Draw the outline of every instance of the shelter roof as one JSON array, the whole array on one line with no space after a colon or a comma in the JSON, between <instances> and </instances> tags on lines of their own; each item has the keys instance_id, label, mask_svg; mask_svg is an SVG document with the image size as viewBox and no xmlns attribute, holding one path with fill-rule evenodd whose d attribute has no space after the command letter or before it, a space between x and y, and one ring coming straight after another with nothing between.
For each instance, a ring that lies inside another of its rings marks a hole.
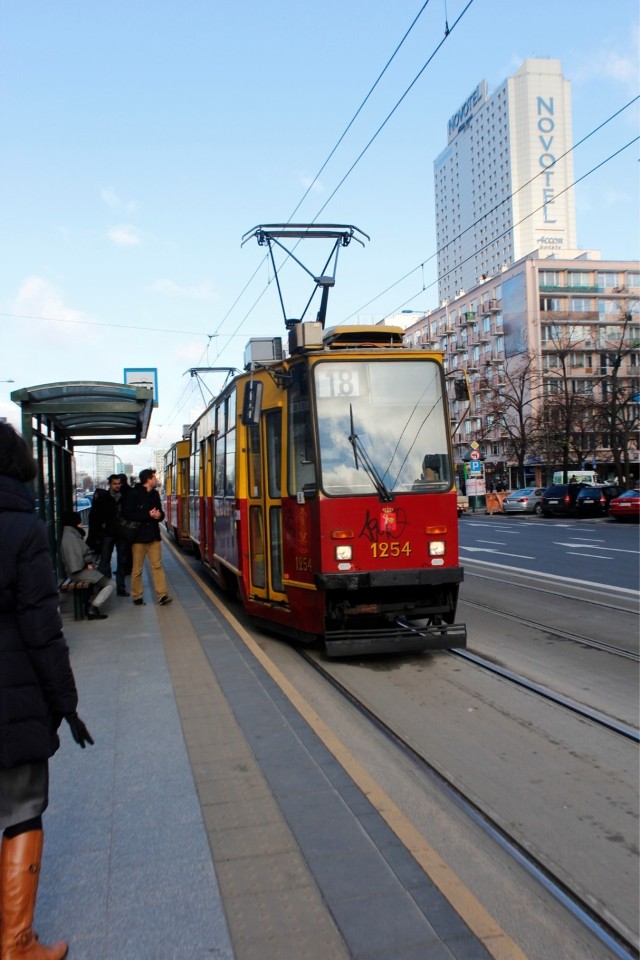
<instances>
[{"instance_id":1,"label":"shelter roof","mask_svg":"<svg viewBox=\"0 0 640 960\"><path fill-rule=\"evenodd\" d=\"M153 406L153 392L150 388L119 383L88 381L73 381L45 384L19 389L11 392L11 399L22 408L22 415L40 418L42 422L65 434L75 445L136 444L146 437Z\"/></svg>"}]
</instances>

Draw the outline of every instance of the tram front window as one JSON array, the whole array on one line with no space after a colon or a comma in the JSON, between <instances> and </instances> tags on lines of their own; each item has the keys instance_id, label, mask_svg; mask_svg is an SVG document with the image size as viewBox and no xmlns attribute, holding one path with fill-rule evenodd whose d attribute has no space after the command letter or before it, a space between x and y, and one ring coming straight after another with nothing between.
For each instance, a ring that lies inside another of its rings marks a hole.
<instances>
[{"instance_id":1,"label":"tram front window","mask_svg":"<svg viewBox=\"0 0 640 960\"><path fill-rule=\"evenodd\" d=\"M431 359L384 359L373 361L319 361L314 368L322 488L327 495L370 494L382 490L390 493L449 490L452 481L449 447L447 410L441 366ZM364 449L370 462L370 469L363 468L362 457L357 456L357 448Z\"/></svg>"}]
</instances>

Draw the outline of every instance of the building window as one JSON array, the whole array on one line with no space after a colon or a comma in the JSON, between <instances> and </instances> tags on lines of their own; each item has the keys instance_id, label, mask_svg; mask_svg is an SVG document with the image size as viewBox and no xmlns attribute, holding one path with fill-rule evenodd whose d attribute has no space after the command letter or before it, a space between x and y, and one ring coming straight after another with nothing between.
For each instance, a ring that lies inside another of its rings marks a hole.
<instances>
[{"instance_id":1,"label":"building window","mask_svg":"<svg viewBox=\"0 0 640 960\"><path fill-rule=\"evenodd\" d=\"M579 271L569 271L567 275L567 285L571 287L587 287L591 285L591 275L589 272Z\"/></svg>"},{"instance_id":2,"label":"building window","mask_svg":"<svg viewBox=\"0 0 640 960\"><path fill-rule=\"evenodd\" d=\"M591 300L588 298L571 298L569 301L569 310L572 312L589 312L591 309Z\"/></svg>"},{"instance_id":3,"label":"building window","mask_svg":"<svg viewBox=\"0 0 640 960\"><path fill-rule=\"evenodd\" d=\"M558 298L542 296L540 299L540 310L544 312L559 312L566 309L566 300Z\"/></svg>"},{"instance_id":4,"label":"building window","mask_svg":"<svg viewBox=\"0 0 640 960\"><path fill-rule=\"evenodd\" d=\"M618 284L618 274L614 272L606 272L597 272L597 285L600 290L610 289L616 287Z\"/></svg>"},{"instance_id":5,"label":"building window","mask_svg":"<svg viewBox=\"0 0 640 960\"><path fill-rule=\"evenodd\" d=\"M545 270L541 270L539 276L539 284L545 286L558 286L562 285L560 281L561 275L559 271Z\"/></svg>"},{"instance_id":6,"label":"building window","mask_svg":"<svg viewBox=\"0 0 640 960\"><path fill-rule=\"evenodd\" d=\"M608 315L617 314L621 311L618 302L614 300L606 300L600 299L598 302L598 313L601 315Z\"/></svg>"}]
</instances>

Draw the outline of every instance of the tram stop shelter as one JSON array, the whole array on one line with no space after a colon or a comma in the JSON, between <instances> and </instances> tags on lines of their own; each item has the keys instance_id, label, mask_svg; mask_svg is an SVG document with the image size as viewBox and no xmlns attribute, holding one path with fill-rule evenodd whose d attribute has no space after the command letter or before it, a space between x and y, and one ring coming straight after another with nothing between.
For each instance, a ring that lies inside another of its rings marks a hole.
<instances>
[{"instance_id":1,"label":"tram stop shelter","mask_svg":"<svg viewBox=\"0 0 640 960\"><path fill-rule=\"evenodd\" d=\"M38 474L33 486L39 514L46 524L55 567L59 571L58 545L62 513L75 507L76 491L74 450L76 446L89 446L138 444L146 437L153 407L153 392L151 388L118 383L89 381L73 381L38 385L12 391L11 398L21 409L21 431L27 443L31 445L38 464Z\"/></svg>"}]
</instances>

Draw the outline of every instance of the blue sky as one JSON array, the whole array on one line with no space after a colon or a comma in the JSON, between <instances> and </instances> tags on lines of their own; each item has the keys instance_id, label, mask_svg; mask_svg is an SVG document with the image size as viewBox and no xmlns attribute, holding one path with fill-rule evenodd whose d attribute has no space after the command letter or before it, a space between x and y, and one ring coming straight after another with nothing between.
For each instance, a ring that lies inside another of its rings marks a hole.
<instances>
[{"instance_id":1,"label":"blue sky","mask_svg":"<svg viewBox=\"0 0 640 960\"><path fill-rule=\"evenodd\" d=\"M60 380L122 380L124 367L158 367L160 405L154 412L147 445L119 450L139 468L149 462L151 449L167 447L204 405L199 387L185 372L192 366L240 366L248 337L284 335L277 293L255 240L240 248L241 235L256 224L287 221L423 5L421 0L326 0L319 5L288 1L112 0L6 0L0 20L0 210L0 382L0 413L17 423L17 408L8 400L11 389ZM445 15L452 32L319 217L319 222L353 223L372 237L364 249L354 243L340 253L336 286L329 299L329 322L376 320L399 309L425 310L437 306L432 162L446 144L447 120L483 78L492 91L528 57L556 57L572 85L574 143L640 93L638 16L636 0L536 0L471 0L430 0L364 108L294 216L298 222L312 221L445 36ZM578 246L601 249L603 258L635 259L639 256L638 143L584 179L575 190ZM574 172L578 179L638 135L637 102L574 153ZM310 290L302 273L288 269L282 276L289 314L295 316ZM312 271L321 268L324 248L309 242L297 251ZM204 382L215 393L224 377L210 373Z\"/></svg>"}]
</instances>

